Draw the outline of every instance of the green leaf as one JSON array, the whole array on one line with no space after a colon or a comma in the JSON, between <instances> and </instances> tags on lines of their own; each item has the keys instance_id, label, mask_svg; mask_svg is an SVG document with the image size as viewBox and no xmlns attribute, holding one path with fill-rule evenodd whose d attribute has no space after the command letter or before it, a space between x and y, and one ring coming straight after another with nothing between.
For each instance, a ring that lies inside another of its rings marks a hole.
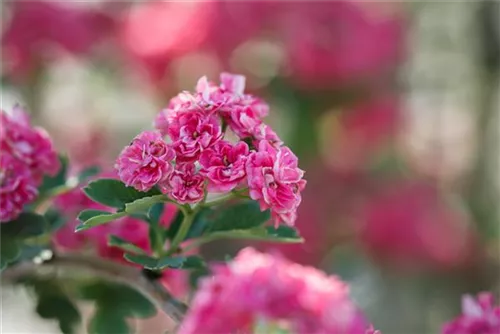
<instances>
[{"instance_id":1,"label":"green leaf","mask_svg":"<svg viewBox=\"0 0 500 334\"><path fill-rule=\"evenodd\" d=\"M113 316L147 318L154 316L157 312L156 308L147 297L138 291L132 288L127 285L101 281L86 284L80 287L80 296L86 300L93 300L96 304L97 311L108 313L108 315Z\"/></svg>"},{"instance_id":2,"label":"green leaf","mask_svg":"<svg viewBox=\"0 0 500 334\"><path fill-rule=\"evenodd\" d=\"M21 247L19 241L15 239L2 238L0 244L0 270L5 269L9 263L15 262L21 254Z\"/></svg>"},{"instance_id":3,"label":"green leaf","mask_svg":"<svg viewBox=\"0 0 500 334\"><path fill-rule=\"evenodd\" d=\"M302 243L303 239L299 235L296 229L281 224L276 230L274 227L259 227L251 229L243 230L220 231L209 234L206 238L210 241L221 239L238 239L262 241L282 243Z\"/></svg>"},{"instance_id":4,"label":"green leaf","mask_svg":"<svg viewBox=\"0 0 500 334\"><path fill-rule=\"evenodd\" d=\"M82 184L83 183L87 180L93 176L97 175L100 171L101 170L100 167L96 166L90 166L79 173L78 178L78 184Z\"/></svg>"},{"instance_id":5,"label":"green leaf","mask_svg":"<svg viewBox=\"0 0 500 334\"><path fill-rule=\"evenodd\" d=\"M50 176L44 176L42 184L39 188L39 197L45 194L52 189L66 184L67 171L68 163L68 158L64 156L60 155L59 159L61 167L56 175L52 177Z\"/></svg>"},{"instance_id":6,"label":"green leaf","mask_svg":"<svg viewBox=\"0 0 500 334\"><path fill-rule=\"evenodd\" d=\"M136 254L146 254L144 250L137 246L125 240L113 235L110 235L108 239L108 245L111 246L117 247L125 251Z\"/></svg>"},{"instance_id":7,"label":"green leaf","mask_svg":"<svg viewBox=\"0 0 500 334\"><path fill-rule=\"evenodd\" d=\"M78 309L62 288L62 284L53 278L29 278L23 281L28 286L32 288L37 296L37 302L36 311L43 319L54 319L58 321L62 333L67 334L76 333L78 330L78 326L82 320Z\"/></svg>"},{"instance_id":8,"label":"green leaf","mask_svg":"<svg viewBox=\"0 0 500 334\"><path fill-rule=\"evenodd\" d=\"M48 226L48 232L52 232L57 230L63 226L66 223L67 219L56 210L54 209L49 209L45 214L44 216L47 222Z\"/></svg>"},{"instance_id":9,"label":"green leaf","mask_svg":"<svg viewBox=\"0 0 500 334\"><path fill-rule=\"evenodd\" d=\"M138 199L130 203L125 204L125 211L129 213L131 213L143 211L147 210L153 205L159 203L163 203L166 199L165 195L161 194L159 195L151 196Z\"/></svg>"},{"instance_id":10,"label":"green leaf","mask_svg":"<svg viewBox=\"0 0 500 334\"><path fill-rule=\"evenodd\" d=\"M89 321L87 330L89 334L128 334L133 332L127 322L127 319L121 316L111 312L107 309L103 310L97 309Z\"/></svg>"},{"instance_id":11,"label":"green leaf","mask_svg":"<svg viewBox=\"0 0 500 334\"><path fill-rule=\"evenodd\" d=\"M146 297L136 290L126 285L100 281L85 285L80 288L80 294L83 299L88 300L93 300L95 303L95 311L88 324L88 332L99 334L120 334L131 333L132 331L127 322L127 318L133 317L138 318L148 318L154 316L157 311L155 307Z\"/></svg>"},{"instance_id":12,"label":"green leaf","mask_svg":"<svg viewBox=\"0 0 500 334\"><path fill-rule=\"evenodd\" d=\"M210 208L203 208L197 213L189 230L185 237L184 241L190 239L197 238L203 235L208 227L209 221L208 217L215 212ZM184 218L183 213L179 210L174 220L170 225L169 229L166 233L166 239L173 240L179 229Z\"/></svg>"},{"instance_id":13,"label":"green leaf","mask_svg":"<svg viewBox=\"0 0 500 334\"><path fill-rule=\"evenodd\" d=\"M84 210L79 214L78 219L83 222L75 228L75 232L77 232L110 222L119 218L126 216L127 214L126 212L110 213L105 211L97 210Z\"/></svg>"},{"instance_id":14,"label":"green leaf","mask_svg":"<svg viewBox=\"0 0 500 334\"><path fill-rule=\"evenodd\" d=\"M206 268L206 264L204 260L199 256L192 255L185 258L185 260L182 265L181 269L201 269Z\"/></svg>"},{"instance_id":15,"label":"green leaf","mask_svg":"<svg viewBox=\"0 0 500 334\"><path fill-rule=\"evenodd\" d=\"M251 229L262 225L270 219L270 214L269 210L262 212L261 211L258 203L254 201L245 201L245 202L236 204L228 207L222 208L210 222L209 232L239 230Z\"/></svg>"},{"instance_id":16,"label":"green leaf","mask_svg":"<svg viewBox=\"0 0 500 334\"><path fill-rule=\"evenodd\" d=\"M148 215L150 222L155 223L153 224L158 225L165 208L165 204L163 203L156 203L151 206L148 212Z\"/></svg>"},{"instance_id":17,"label":"green leaf","mask_svg":"<svg viewBox=\"0 0 500 334\"><path fill-rule=\"evenodd\" d=\"M140 192L132 187L128 187L120 181L115 179L100 179L91 182L83 189L87 196L93 200L104 205L116 208L120 210L124 210L127 203L131 203L137 200L145 197L149 197L162 194L158 189L154 188L147 192Z\"/></svg>"},{"instance_id":18,"label":"green leaf","mask_svg":"<svg viewBox=\"0 0 500 334\"><path fill-rule=\"evenodd\" d=\"M151 257L147 255L142 255L128 254L128 253L123 256L128 261L140 265L147 269L154 270L159 270L163 269L167 267L174 268L181 268L186 259L185 257L170 257L166 256L158 258Z\"/></svg>"},{"instance_id":19,"label":"green leaf","mask_svg":"<svg viewBox=\"0 0 500 334\"><path fill-rule=\"evenodd\" d=\"M2 236L2 240L4 237L15 238L24 238L35 237L44 234L48 226L48 222L46 220L43 216L33 213L27 212L23 212L14 220L9 222L0 224L0 233Z\"/></svg>"},{"instance_id":20,"label":"green leaf","mask_svg":"<svg viewBox=\"0 0 500 334\"><path fill-rule=\"evenodd\" d=\"M0 270L3 270L8 264L16 261L19 257L22 251L22 243L24 239L40 236L47 231L48 224L44 217L40 215L26 212L21 214L19 217L12 221L0 224Z\"/></svg>"}]
</instances>

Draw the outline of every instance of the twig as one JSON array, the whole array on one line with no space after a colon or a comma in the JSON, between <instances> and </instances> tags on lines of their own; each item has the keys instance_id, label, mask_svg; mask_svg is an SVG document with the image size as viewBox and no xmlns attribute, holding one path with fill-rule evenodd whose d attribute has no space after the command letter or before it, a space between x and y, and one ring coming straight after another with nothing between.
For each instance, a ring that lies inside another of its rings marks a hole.
<instances>
[{"instance_id":1,"label":"twig","mask_svg":"<svg viewBox=\"0 0 500 334\"><path fill-rule=\"evenodd\" d=\"M140 270L136 268L105 260L95 257L79 254L56 254L53 258L39 264L32 262L23 262L7 269L1 274L2 281L15 282L24 277L36 275L41 275L60 270L78 270L90 272L102 278L120 282L126 284L142 293L154 303L160 309L178 323L181 322L187 310L187 306L173 297L170 293L158 280L150 279Z\"/></svg>"}]
</instances>

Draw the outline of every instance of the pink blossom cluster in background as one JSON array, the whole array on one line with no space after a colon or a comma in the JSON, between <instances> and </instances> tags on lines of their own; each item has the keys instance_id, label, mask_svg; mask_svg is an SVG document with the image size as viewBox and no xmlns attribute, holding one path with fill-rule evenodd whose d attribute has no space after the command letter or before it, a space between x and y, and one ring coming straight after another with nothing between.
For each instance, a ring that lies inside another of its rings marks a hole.
<instances>
[{"instance_id":1,"label":"pink blossom cluster in background","mask_svg":"<svg viewBox=\"0 0 500 334\"><path fill-rule=\"evenodd\" d=\"M38 194L37 188L41 183L44 175L55 175L60 167L59 160L50 138L44 129L32 126L28 115L20 106L15 106L10 114L1 109L0 114L0 211L0 222L7 222L16 218L22 211L24 206L34 200Z\"/></svg>"},{"instance_id":2,"label":"pink blossom cluster in background","mask_svg":"<svg viewBox=\"0 0 500 334\"><path fill-rule=\"evenodd\" d=\"M272 1L242 2L228 1L206 2L201 1L188 3L166 2L152 2L145 5L132 8L124 15L119 27L123 47L135 62L145 69L155 81L168 77L175 60L192 53L203 52L215 55L221 68L230 68L233 52L248 41L273 40L284 52L282 70L287 73L295 84L307 89L352 84L383 78L399 63L403 49L404 18L395 3L379 5L391 8L370 11L361 4L353 1L307 2L280 2Z\"/></svg>"},{"instance_id":3,"label":"pink blossom cluster in background","mask_svg":"<svg viewBox=\"0 0 500 334\"><path fill-rule=\"evenodd\" d=\"M46 61L54 61L61 58L61 55L68 54L78 55L87 54L95 44L105 36L112 28L114 23L111 17L100 11L60 1L17 1L10 3L11 16L2 36L2 54L6 63L6 72L18 79L29 79L31 73Z\"/></svg>"},{"instance_id":4,"label":"pink blossom cluster in background","mask_svg":"<svg viewBox=\"0 0 500 334\"><path fill-rule=\"evenodd\" d=\"M494 296L490 293L485 292L478 294L477 298L467 295L462 298L462 315L451 321L443 326L442 334L496 334L500 333L500 306L494 306Z\"/></svg>"},{"instance_id":5,"label":"pink blossom cluster in background","mask_svg":"<svg viewBox=\"0 0 500 334\"><path fill-rule=\"evenodd\" d=\"M108 207L93 201L78 187L55 198L55 206L61 213L66 222L54 235L53 242L58 250L64 252L80 251L88 249L104 258L131 265L133 265L123 258L124 253L122 249L108 245L108 238L113 235L137 246L147 252L151 251L149 236L149 228L147 223L139 219L129 216L116 219L112 224L105 224L86 230L75 233L75 228L79 223L77 216L83 209L89 209L109 211ZM185 273L179 270L169 270L163 272L162 282L167 285L176 296L183 297L187 289ZM160 220L160 225L167 227L171 224L177 212L177 208L172 204L166 204ZM112 172L99 175L103 177L116 177Z\"/></svg>"},{"instance_id":6,"label":"pink blossom cluster in background","mask_svg":"<svg viewBox=\"0 0 500 334\"><path fill-rule=\"evenodd\" d=\"M247 248L240 251L236 258L227 264L213 267L213 277L203 279L189 311L180 329L180 334L201 333L230 333L238 331L247 332L263 324L278 326L293 333L329 333L358 334L373 333L361 312L350 299L348 286L334 276L328 276L315 268L303 266L290 262L280 257L258 252L251 248Z\"/></svg>"},{"instance_id":7,"label":"pink blossom cluster in background","mask_svg":"<svg viewBox=\"0 0 500 334\"><path fill-rule=\"evenodd\" d=\"M156 185L173 199L182 204L196 204L205 198L205 181L208 185L208 191L216 193L225 193L239 188L243 190L248 187L250 197L259 202L262 210L270 209L276 223L283 222L292 226L296 219L296 211L301 201L300 192L304 189L306 181L302 179L304 172L298 168L298 159L289 148L285 146L273 130L261 120L270 112L268 106L258 98L244 93L245 81L244 76L222 73L219 87L204 77L199 80L194 93L182 92L171 100L167 107L159 113L155 120L155 126L159 132L147 131L140 134L121 153L116 162L119 176L124 183L141 191L147 191ZM225 135L230 131L238 137L238 141L233 143L225 139ZM167 143L161 135L167 135L171 142Z\"/></svg>"}]
</instances>

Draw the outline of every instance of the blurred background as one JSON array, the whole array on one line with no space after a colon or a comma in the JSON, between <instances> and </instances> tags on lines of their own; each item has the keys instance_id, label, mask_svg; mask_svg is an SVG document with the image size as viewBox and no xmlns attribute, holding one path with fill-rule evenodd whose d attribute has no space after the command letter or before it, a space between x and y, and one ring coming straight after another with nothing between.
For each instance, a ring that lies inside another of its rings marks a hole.
<instances>
[{"instance_id":1,"label":"blurred background","mask_svg":"<svg viewBox=\"0 0 500 334\"><path fill-rule=\"evenodd\" d=\"M27 106L37 123L47 128L59 148L81 167L96 164L111 165L119 152L139 131L151 128L153 118L179 90L192 90L198 78L204 75L217 82L221 70L247 75L247 90L266 99L272 107L269 122L299 157L308 182L299 212L298 227L307 242L301 245L254 245L260 248L282 253L294 261L319 267L350 282L352 296L384 334L418 334L437 333L442 323L459 313L461 294L487 290L500 291L500 233L499 209L500 169L499 130L500 4L494 1L447 2L307 1L219 1L215 2L89 1L78 2L4 1L1 5L2 109L10 109L16 101ZM3 288L2 293L2 325L5 333L58 332L54 324L38 323L26 292ZM201 250L212 259L223 259L243 246L235 243L216 244ZM143 333L162 332L162 321L143 324ZM8 320L26 318L22 323Z\"/></svg>"}]
</instances>

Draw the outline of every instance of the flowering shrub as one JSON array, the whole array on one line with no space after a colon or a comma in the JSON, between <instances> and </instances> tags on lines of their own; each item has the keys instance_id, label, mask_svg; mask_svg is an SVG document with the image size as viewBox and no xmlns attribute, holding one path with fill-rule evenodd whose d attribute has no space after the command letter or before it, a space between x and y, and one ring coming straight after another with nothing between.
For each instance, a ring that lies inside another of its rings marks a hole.
<instances>
[{"instance_id":1,"label":"flowering shrub","mask_svg":"<svg viewBox=\"0 0 500 334\"><path fill-rule=\"evenodd\" d=\"M177 333L290 333L379 334L350 297L348 285L335 276L329 276L319 270L294 263L277 254L260 253L252 248L245 248L231 261L208 265L198 251L201 245L222 239L238 239L280 243L299 243L303 241L294 226L306 183L297 157L263 119L270 113L268 105L257 97L246 93L244 76L222 73L219 86L204 77L199 80L194 92L183 92L173 98L154 120L155 130L141 132L119 154L113 171L70 165L64 156L58 157L49 137L42 129L32 126L25 111L16 106L10 114L2 110L0 133L0 207L1 267L7 278L23 274L16 282L32 288L37 295L37 311L42 317L56 319L63 333L74 333L81 318L75 300L91 301L96 306L87 326L91 333L128 333L132 331L128 318L149 318L161 309L176 322ZM463 299L464 314L444 327L443 334L498 334L500 323L500 310L493 307L491 295L483 294L475 301L470 296ZM63 268L72 277L37 275L50 269L59 274Z\"/></svg>"}]
</instances>

